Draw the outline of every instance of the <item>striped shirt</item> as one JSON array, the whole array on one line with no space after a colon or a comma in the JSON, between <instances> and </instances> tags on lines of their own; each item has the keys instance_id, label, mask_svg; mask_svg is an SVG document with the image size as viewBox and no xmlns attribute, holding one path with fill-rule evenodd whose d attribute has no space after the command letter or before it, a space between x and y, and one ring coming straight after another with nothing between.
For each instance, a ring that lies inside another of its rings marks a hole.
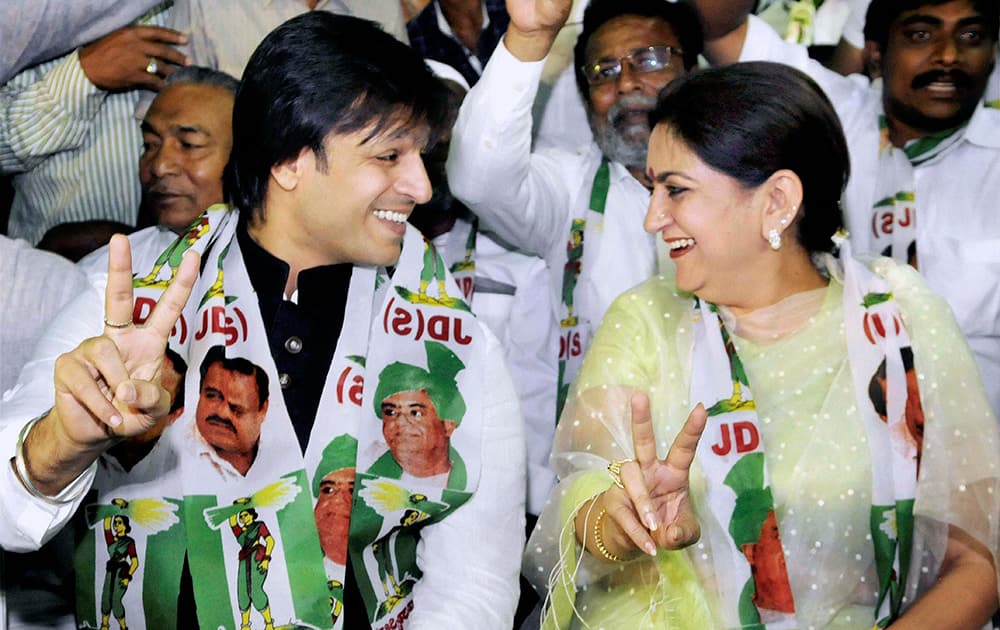
<instances>
[{"instance_id":1,"label":"striped shirt","mask_svg":"<svg viewBox=\"0 0 1000 630\"><path fill-rule=\"evenodd\" d=\"M102 219L134 225L140 200L138 161L141 153L142 135L134 114L140 91L110 93L99 89L88 80L80 65L78 50L65 56L24 70L0 89L0 174L14 174L15 193L8 226L9 235L36 244L49 228L62 223ZM169 16L169 2L152 9L139 23L164 27Z\"/></svg>"}]
</instances>

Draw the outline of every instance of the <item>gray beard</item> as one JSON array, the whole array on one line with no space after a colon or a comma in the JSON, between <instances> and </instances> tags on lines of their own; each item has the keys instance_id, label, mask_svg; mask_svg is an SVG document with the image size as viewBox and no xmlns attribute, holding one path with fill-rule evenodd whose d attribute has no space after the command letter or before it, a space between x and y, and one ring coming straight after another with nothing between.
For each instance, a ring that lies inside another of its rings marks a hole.
<instances>
[{"instance_id":1,"label":"gray beard","mask_svg":"<svg viewBox=\"0 0 1000 630\"><path fill-rule=\"evenodd\" d=\"M618 119L624 110L640 107L651 110L655 103L655 98L642 95L628 95L619 100L608 112L603 130L598 130L596 115L588 111L588 117L595 140L605 157L629 168L645 170L646 165L650 130L647 122L636 124L627 124Z\"/></svg>"}]
</instances>

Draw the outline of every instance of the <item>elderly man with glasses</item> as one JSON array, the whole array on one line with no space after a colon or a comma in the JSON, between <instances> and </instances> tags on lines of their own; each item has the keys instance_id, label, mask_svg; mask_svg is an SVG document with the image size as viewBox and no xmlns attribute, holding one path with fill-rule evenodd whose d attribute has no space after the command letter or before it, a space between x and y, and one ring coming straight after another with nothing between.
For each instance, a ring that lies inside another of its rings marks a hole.
<instances>
[{"instance_id":1,"label":"elderly man with glasses","mask_svg":"<svg viewBox=\"0 0 1000 630\"><path fill-rule=\"evenodd\" d=\"M701 32L697 16L687 4L650 0L593 0L585 11L582 31L574 49L576 77L594 138L576 151L548 148L531 152L532 106L546 56L571 10L572 1L507 0L510 25L479 80L466 97L453 134L447 170L451 191L479 216L483 226L514 246L546 259L554 313L550 321L537 324L557 327L561 340L558 358L560 381L556 393L558 410L598 323L615 296L656 272L656 241L642 228L649 195L645 166L649 127L647 119L660 89L692 68L701 49Z\"/></svg>"}]
</instances>

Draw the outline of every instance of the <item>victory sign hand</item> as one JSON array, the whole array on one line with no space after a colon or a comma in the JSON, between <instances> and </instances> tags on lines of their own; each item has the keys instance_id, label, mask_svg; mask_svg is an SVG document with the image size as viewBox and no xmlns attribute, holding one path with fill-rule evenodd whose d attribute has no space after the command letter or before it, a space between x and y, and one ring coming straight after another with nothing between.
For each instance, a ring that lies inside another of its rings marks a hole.
<instances>
[{"instance_id":1,"label":"victory sign hand","mask_svg":"<svg viewBox=\"0 0 1000 630\"><path fill-rule=\"evenodd\" d=\"M101 336L85 340L75 349L57 359L55 372L56 404L52 415L56 415L65 435L70 441L89 446L106 442L110 438L122 438L144 433L169 411L171 395L161 386L160 377L167 340L192 290L198 271L198 256L192 253L185 256L171 284L163 294L144 326L132 325L133 301L131 253L128 238L116 235L109 245L109 269L105 300L105 328Z\"/></svg>"},{"instance_id":2,"label":"victory sign hand","mask_svg":"<svg viewBox=\"0 0 1000 630\"><path fill-rule=\"evenodd\" d=\"M633 546L655 556L657 548L678 549L694 543L700 536L700 526L692 510L689 497L689 474L699 440L707 423L707 414L701 403L692 410L663 460L658 459L648 397L642 393L635 393L631 400L632 431L635 459L620 464L621 487L614 485L602 495L603 507L607 510L608 520L605 524L606 540L612 540L627 548Z\"/></svg>"}]
</instances>

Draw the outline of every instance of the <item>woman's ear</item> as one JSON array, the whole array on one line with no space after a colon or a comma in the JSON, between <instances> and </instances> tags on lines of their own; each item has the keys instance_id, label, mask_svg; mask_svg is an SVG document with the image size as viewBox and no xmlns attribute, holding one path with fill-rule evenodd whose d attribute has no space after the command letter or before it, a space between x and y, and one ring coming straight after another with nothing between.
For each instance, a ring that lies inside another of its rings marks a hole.
<instances>
[{"instance_id":1,"label":"woman's ear","mask_svg":"<svg viewBox=\"0 0 1000 630\"><path fill-rule=\"evenodd\" d=\"M766 196L761 218L761 236L766 240L773 240L772 231L776 231L779 236L783 236L786 229L794 224L800 211L803 195L802 183L797 174L789 169L781 169L772 174L762 186L762 191Z\"/></svg>"},{"instance_id":2,"label":"woman's ear","mask_svg":"<svg viewBox=\"0 0 1000 630\"><path fill-rule=\"evenodd\" d=\"M301 180L303 175L310 167L315 168L315 156L311 149L304 147L296 157L290 159L275 165L271 166L271 177L278 186L285 191L291 191L295 189Z\"/></svg>"}]
</instances>

